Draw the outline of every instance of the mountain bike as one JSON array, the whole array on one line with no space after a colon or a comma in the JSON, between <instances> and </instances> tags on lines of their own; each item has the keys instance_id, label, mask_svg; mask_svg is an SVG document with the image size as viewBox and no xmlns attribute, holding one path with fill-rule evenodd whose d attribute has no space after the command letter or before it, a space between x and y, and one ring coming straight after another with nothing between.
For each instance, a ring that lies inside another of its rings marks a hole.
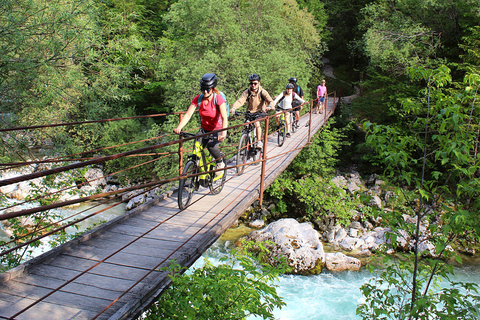
<instances>
[{"instance_id":1,"label":"mountain bike","mask_svg":"<svg viewBox=\"0 0 480 320\"><path fill-rule=\"evenodd\" d=\"M239 142L238 147L236 158L236 163L237 165L236 170L238 175L243 174L244 166L248 159L252 159L253 162L263 157L263 149L257 147L256 129L254 123L249 123L244 126ZM242 112L236 111L236 115L244 115L245 117L244 122L247 123L255 120L255 114L251 113L247 111L246 113ZM259 162L253 164L257 165Z\"/></svg>"},{"instance_id":2,"label":"mountain bike","mask_svg":"<svg viewBox=\"0 0 480 320\"><path fill-rule=\"evenodd\" d=\"M287 114L290 118L291 129L292 133L295 131L293 123L293 113L289 110L288 112L282 112L285 111L286 110L277 108L276 110L277 112L281 111L282 113L280 114L279 119L278 133L277 138L277 142L279 147L283 146L284 141L286 138L287 132L287 128L285 118L285 114L288 113Z\"/></svg>"},{"instance_id":3,"label":"mountain bike","mask_svg":"<svg viewBox=\"0 0 480 320\"><path fill-rule=\"evenodd\" d=\"M189 204L192 198L194 191L198 191L200 186L209 188L212 194L216 195L222 191L227 175L227 171L225 170L214 172L208 172L216 169L217 165L216 161L211 156L206 154L205 150L202 146L201 141L202 137L194 138L194 145L193 152L187 157L187 161L183 170L182 176L187 176L179 181L178 196L178 205L181 210L185 209ZM195 134L184 132L180 132L182 138L198 136ZM226 167L225 161L223 159L225 166Z\"/></svg>"}]
</instances>

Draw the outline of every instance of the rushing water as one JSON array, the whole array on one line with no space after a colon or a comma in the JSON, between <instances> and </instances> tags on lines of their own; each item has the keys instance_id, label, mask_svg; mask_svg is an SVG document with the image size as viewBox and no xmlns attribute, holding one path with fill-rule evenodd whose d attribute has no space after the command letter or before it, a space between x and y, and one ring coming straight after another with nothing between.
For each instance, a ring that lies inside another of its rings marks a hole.
<instances>
[{"instance_id":1,"label":"rushing water","mask_svg":"<svg viewBox=\"0 0 480 320\"><path fill-rule=\"evenodd\" d=\"M105 210L100 213L78 223L77 225L78 229L72 226L65 229L68 234L72 235L76 233L82 232L91 227L112 219L125 213L125 205L123 204L110 208L112 204L103 204L99 202L86 202L78 206L71 208L63 209L55 209L51 210L51 214L55 214L63 218L72 217L63 223L69 222L73 219L79 219L98 211ZM50 250L51 247L49 241L53 238L49 237L45 237L40 240L41 244L39 247L33 249L32 253L28 258L37 256L46 251ZM0 223L0 241L4 241L6 242L10 241L10 235L5 227ZM33 207L32 205L22 205L19 206L20 209L27 209ZM15 204L11 200L6 202L5 207ZM1 215L5 210L0 210Z\"/></svg>"},{"instance_id":2,"label":"rushing water","mask_svg":"<svg viewBox=\"0 0 480 320\"><path fill-rule=\"evenodd\" d=\"M282 275L277 283L277 292L283 299L286 304L283 308L273 312L277 320L340 320L361 319L356 313L356 308L364 299L360 289L363 284L375 276L363 268L358 272L348 272L332 273L327 271L315 276ZM206 257L214 264L219 263L219 259L228 254L229 250L233 247L232 243L242 236L247 234L251 230L245 227L231 228L210 248L204 254L191 268L197 268L202 266ZM455 269L455 277L451 280L466 282L473 282L480 285L480 260L469 260L467 265ZM255 317L251 317L248 319L261 319Z\"/></svg>"}]
</instances>

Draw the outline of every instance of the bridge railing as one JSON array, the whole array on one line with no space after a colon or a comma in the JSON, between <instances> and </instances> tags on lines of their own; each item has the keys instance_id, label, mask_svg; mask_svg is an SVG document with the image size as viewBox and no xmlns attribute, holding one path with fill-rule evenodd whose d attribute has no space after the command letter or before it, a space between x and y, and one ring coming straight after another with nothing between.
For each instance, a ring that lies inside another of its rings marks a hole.
<instances>
[{"instance_id":1,"label":"bridge railing","mask_svg":"<svg viewBox=\"0 0 480 320\"><path fill-rule=\"evenodd\" d=\"M0 222L6 222L14 228L9 240L0 241L0 260L6 269L25 260L25 248L38 245L41 239L55 235L59 238L59 242L68 240L67 231L107 210L138 197L152 192L163 186L168 186L185 177L180 174L183 169L183 155L191 150L183 146L195 138L178 139L177 135L165 132L152 138L89 150L69 155L0 164L0 171L5 179L0 180L0 191L7 186L25 184L33 181L37 184L35 193L15 202L0 198ZM124 174L128 171L143 166L150 166L161 161L169 165L158 178L118 188L105 189L90 194L78 193L82 188L103 179L113 179ZM48 128L94 124L135 119L163 117L182 117L185 112L174 112L143 116L101 120L0 129L0 135L13 131L20 132ZM109 173L105 175L92 178L79 177L71 174L73 172L119 159L127 159L131 157L146 158L138 163ZM227 160L236 154L238 143L244 124L241 118L234 118L229 121L232 125L228 128L228 137L220 146ZM265 172L265 164L268 159L268 137L277 132L270 119L276 115L272 114L252 122L260 122L264 128L263 157L255 162L261 162L260 204L263 200ZM89 202L89 207L65 217L50 211ZM47 166L46 168L26 174L5 177L6 173L21 167ZM107 150L111 153L114 148L134 146L139 143L147 144L143 147L101 156L96 155ZM302 112L309 115L309 123L311 125L312 109L317 100L312 100ZM54 190L44 190L40 184L50 182L57 180ZM74 197L66 199L62 196L68 193L76 193ZM329 94L333 99L333 107L336 103L336 92ZM311 138L311 126L308 126L308 142ZM227 169L234 168L238 165L228 165ZM64 164L56 167L49 167L53 164ZM98 209L101 203L107 207ZM198 128L191 128L190 131L198 131ZM65 183L65 174L69 182ZM33 225L24 227L33 221ZM292 151L285 150L282 154Z\"/></svg>"}]
</instances>

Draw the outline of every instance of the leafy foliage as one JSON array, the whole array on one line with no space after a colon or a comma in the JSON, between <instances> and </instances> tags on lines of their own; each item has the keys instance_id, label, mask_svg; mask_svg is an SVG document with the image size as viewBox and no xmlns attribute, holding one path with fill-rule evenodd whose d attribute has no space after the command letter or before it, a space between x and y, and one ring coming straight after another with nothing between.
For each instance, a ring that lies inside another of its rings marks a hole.
<instances>
[{"instance_id":1,"label":"leafy foliage","mask_svg":"<svg viewBox=\"0 0 480 320\"><path fill-rule=\"evenodd\" d=\"M248 316L253 315L259 316L265 319L274 319L272 312L274 308L280 308L286 304L277 294L276 287L273 282L286 266L271 267L266 264L258 265L253 258L244 252L235 254L230 259L225 258L220 265L214 266L207 258L203 267L194 269L191 273L180 274L186 271L177 264L173 264L165 270L171 273L172 285L147 312L145 319L151 320L156 319L244 319ZM263 245L261 250L266 250Z\"/></svg>"},{"instance_id":2,"label":"leafy foliage","mask_svg":"<svg viewBox=\"0 0 480 320\"><path fill-rule=\"evenodd\" d=\"M470 283L452 283L447 287L445 281L453 272L453 267L431 259L424 262L417 280L416 294L419 298L413 307L410 297L411 285L411 275L413 271L412 260L396 260L392 263L391 258L387 258L383 261L389 264L379 276L363 285L361 289L366 301L357 307L357 313L364 319L465 319L478 319L480 312L478 307L480 303L480 295L478 295L478 285Z\"/></svg>"},{"instance_id":3,"label":"leafy foliage","mask_svg":"<svg viewBox=\"0 0 480 320\"><path fill-rule=\"evenodd\" d=\"M346 131L351 130L350 124L343 128L334 128L335 120L330 119L321 132L313 140L311 145L303 149L286 171L270 185L267 191L269 195L279 200L276 207L280 214L287 212L291 215L314 221L322 216L335 215L341 222L346 223L353 213L355 205L343 188L337 186L331 181L331 177L334 172L334 167L338 162L338 152L344 146L350 143L344 139Z\"/></svg>"}]
</instances>

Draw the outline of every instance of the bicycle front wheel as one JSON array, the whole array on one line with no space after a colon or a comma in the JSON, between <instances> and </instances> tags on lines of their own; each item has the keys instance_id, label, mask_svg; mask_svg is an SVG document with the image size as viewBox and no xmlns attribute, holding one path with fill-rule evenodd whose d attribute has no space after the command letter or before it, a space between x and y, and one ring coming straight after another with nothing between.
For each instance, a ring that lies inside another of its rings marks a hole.
<instances>
[{"instance_id":1,"label":"bicycle front wheel","mask_svg":"<svg viewBox=\"0 0 480 320\"><path fill-rule=\"evenodd\" d=\"M211 193L215 195L220 193L223 189L226 180L227 174L227 170L225 169L217 172L211 173L211 182L209 186ZM226 167L227 166L225 162L224 163L224 167ZM217 167L215 166L214 170Z\"/></svg>"},{"instance_id":2,"label":"bicycle front wheel","mask_svg":"<svg viewBox=\"0 0 480 320\"><path fill-rule=\"evenodd\" d=\"M196 183L198 179L198 176L190 176L192 177L187 177L179 181L178 196L178 205L181 210L185 209L189 204L192 198ZM193 161L188 161L185 166L183 173L185 175L190 175L198 173L198 169L197 164Z\"/></svg>"},{"instance_id":3,"label":"bicycle front wheel","mask_svg":"<svg viewBox=\"0 0 480 320\"><path fill-rule=\"evenodd\" d=\"M283 146L283 144L286 138L286 125L285 121L282 120L280 123L280 127L278 131L278 136L277 140L278 144L279 147Z\"/></svg>"},{"instance_id":4,"label":"bicycle front wheel","mask_svg":"<svg viewBox=\"0 0 480 320\"><path fill-rule=\"evenodd\" d=\"M244 133L241 136L238 148L236 159L236 165L237 163L236 171L238 175L242 175L248 158L248 154L250 146L250 140L248 135Z\"/></svg>"}]
</instances>

